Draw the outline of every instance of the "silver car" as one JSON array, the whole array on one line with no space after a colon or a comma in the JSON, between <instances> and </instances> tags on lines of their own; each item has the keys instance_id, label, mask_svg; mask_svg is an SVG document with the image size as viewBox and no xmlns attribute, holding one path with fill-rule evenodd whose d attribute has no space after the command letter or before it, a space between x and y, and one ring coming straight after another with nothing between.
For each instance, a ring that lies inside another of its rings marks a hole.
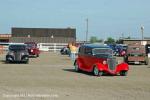
<instances>
[{"instance_id":1,"label":"silver car","mask_svg":"<svg viewBox=\"0 0 150 100\"><path fill-rule=\"evenodd\" d=\"M28 63L29 61L29 54L27 48L28 47L24 44L13 44L9 46L9 50L6 56L6 62L8 63L15 62L19 62Z\"/></svg>"}]
</instances>

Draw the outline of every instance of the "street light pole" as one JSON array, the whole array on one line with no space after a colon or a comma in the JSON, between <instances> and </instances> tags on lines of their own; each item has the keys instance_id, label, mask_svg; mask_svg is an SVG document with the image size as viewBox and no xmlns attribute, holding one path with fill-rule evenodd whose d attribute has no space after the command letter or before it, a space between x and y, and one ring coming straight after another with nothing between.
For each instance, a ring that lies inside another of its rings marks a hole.
<instances>
[{"instance_id":1,"label":"street light pole","mask_svg":"<svg viewBox=\"0 0 150 100\"><path fill-rule=\"evenodd\" d=\"M122 33L122 39L124 39L124 33Z\"/></svg>"},{"instance_id":2,"label":"street light pole","mask_svg":"<svg viewBox=\"0 0 150 100\"><path fill-rule=\"evenodd\" d=\"M86 42L88 42L88 17L86 20Z\"/></svg>"},{"instance_id":3,"label":"street light pole","mask_svg":"<svg viewBox=\"0 0 150 100\"><path fill-rule=\"evenodd\" d=\"M144 26L141 26L141 30L142 38L142 43L143 45L144 35Z\"/></svg>"}]
</instances>

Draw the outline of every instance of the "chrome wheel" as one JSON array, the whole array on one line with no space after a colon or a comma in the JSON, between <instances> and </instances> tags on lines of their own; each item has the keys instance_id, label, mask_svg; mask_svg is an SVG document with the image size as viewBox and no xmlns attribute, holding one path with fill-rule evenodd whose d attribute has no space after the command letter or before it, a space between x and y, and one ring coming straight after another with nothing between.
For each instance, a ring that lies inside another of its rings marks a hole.
<instances>
[{"instance_id":1,"label":"chrome wheel","mask_svg":"<svg viewBox=\"0 0 150 100\"><path fill-rule=\"evenodd\" d=\"M127 76L128 72L126 71L121 71L120 74L122 76Z\"/></svg>"},{"instance_id":2,"label":"chrome wheel","mask_svg":"<svg viewBox=\"0 0 150 100\"><path fill-rule=\"evenodd\" d=\"M102 76L103 75L103 71L99 71L99 76Z\"/></svg>"},{"instance_id":3,"label":"chrome wheel","mask_svg":"<svg viewBox=\"0 0 150 100\"><path fill-rule=\"evenodd\" d=\"M94 67L94 74L95 76L99 76L99 71L97 67Z\"/></svg>"}]
</instances>

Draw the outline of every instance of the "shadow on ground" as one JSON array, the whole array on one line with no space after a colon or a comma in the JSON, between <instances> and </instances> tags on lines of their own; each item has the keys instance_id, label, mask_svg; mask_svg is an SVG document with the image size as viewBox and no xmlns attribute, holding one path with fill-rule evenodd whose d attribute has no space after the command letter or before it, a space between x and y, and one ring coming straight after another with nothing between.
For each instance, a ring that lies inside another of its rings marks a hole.
<instances>
[{"instance_id":1,"label":"shadow on ground","mask_svg":"<svg viewBox=\"0 0 150 100\"><path fill-rule=\"evenodd\" d=\"M29 58L36 58L38 57L34 56L30 55Z\"/></svg>"},{"instance_id":2,"label":"shadow on ground","mask_svg":"<svg viewBox=\"0 0 150 100\"><path fill-rule=\"evenodd\" d=\"M95 77L92 72L88 72L82 71L77 72L73 69L62 69L65 71L74 73L85 74L86 75ZM111 77L115 76L119 76L121 75L116 75L104 74L103 76Z\"/></svg>"},{"instance_id":3,"label":"shadow on ground","mask_svg":"<svg viewBox=\"0 0 150 100\"><path fill-rule=\"evenodd\" d=\"M4 60L0 60L0 63L5 64L6 64L6 61Z\"/></svg>"},{"instance_id":4,"label":"shadow on ground","mask_svg":"<svg viewBox=\"0 0 150 100\"><path fill-rule=\"evenodd\" d=\"M23 62L7 62L4 60L0 60L0 63L5 64L26 64Z\"/></svg>"}]
</instances>

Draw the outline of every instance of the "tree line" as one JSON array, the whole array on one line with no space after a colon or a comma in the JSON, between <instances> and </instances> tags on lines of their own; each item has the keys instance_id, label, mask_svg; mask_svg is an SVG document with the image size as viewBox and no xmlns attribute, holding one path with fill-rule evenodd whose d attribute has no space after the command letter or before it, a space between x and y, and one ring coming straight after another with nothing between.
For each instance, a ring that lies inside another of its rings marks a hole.
<instances>
[{"instance_id":1,"label":"tree line","mask_svg":"<svg viewBox=\"0 0 150 100\"><path fill-rule=\"evenodd\" d=\"M115 43L119 44L123 44L123 39L121 39L115 40L114 38L110 37L109 36L106 40L100 39L95 36L91 36L90 39L90 43L99 43L112 44L117 44ZM124 38L126 39L130 39L130 37L126 37L128 38Z\"/></svg>"}]
</instances>

